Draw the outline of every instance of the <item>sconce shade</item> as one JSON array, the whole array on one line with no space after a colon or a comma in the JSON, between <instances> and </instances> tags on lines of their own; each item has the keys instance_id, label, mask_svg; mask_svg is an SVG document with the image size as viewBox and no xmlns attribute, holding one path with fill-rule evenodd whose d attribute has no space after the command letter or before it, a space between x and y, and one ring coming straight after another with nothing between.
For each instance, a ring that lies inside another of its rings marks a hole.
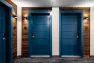
<instances>
[{"instance_id":1,"label":"sconce shade","mask_svg":"<svg viewBox=\"0 0 94 63\"><path fill-rule=\"evenodd\" d=\"M17 18L17 16L16 15L12 15L13 18Z\"/></svg>"},{"instance_id":2,"label":"sconce shade","mask_svg":"<svg viewBox=\"0 0 94 63\"><path fill-rule=\"evenodd\" d=\"M22 20L28 20L28 17L24 17L23 15Z\"/></svg>"},{"instance_id":3,"label":"sconce shade","mask_svg":"<svg viewBox=\"0 0 94 63\"><path fill-rule=\"evenodd\" d=\"M89 18L88 17L84 17L84 20L88 20Z\"/></svg>"}]
</instances>

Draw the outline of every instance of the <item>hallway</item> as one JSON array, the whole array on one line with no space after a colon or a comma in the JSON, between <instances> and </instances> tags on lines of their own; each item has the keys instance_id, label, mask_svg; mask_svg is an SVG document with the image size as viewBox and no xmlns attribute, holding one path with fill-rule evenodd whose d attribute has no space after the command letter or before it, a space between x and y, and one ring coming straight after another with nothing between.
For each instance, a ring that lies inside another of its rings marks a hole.
<instances>
[{"instance_id":1,"label":"hallway","mask_svg":"<svg viewBox=\"0 0 94 63\"><path fill-rule=\"evenodd\" d=\"M52 0L0 0L0 63L94 63L94 0Z\"/></svg>"},{"instance_id":2,"label":"hallway","mask_svg":"<svg viewBox=\"0 0 94 63\"><path fill-rule=\"evenodd\" d=\"M91 57L93 58L86 60L88 59L70 59L58 58L24 58L16 59L14 63L94 63L94 57Z\"/></svg>"}]
</instances>

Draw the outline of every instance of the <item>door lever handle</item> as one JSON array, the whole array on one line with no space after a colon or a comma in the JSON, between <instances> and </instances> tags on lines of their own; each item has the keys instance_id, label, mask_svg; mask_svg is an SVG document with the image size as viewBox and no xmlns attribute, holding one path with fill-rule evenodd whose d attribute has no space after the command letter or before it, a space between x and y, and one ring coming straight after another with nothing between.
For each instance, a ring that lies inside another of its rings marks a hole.
<instances>
[{"instance_id":1,"label":"door lever handle","mask_svg":"<svg viewBox=\"0 0 94 63\"><path fill-rule=\"evenodd\" d=\"M32 34L32 38L35 38L34 34L33 36Z\"/></svg>"},{"instance_id":2,"label":"door lever handle","mask_svg":"<svg viewBox=\"0 0 94 63\"><path fill-rule=\"evenodd\" d=\"M6 38L4 37L1 39L6 40Z\"/></svg>"},{"instance_id":3,"label":"door lever handle","mask_svg":"<svg viewBox=\"0 0 94 63\"><path fill-rule=\"evenodd\" d=\"M3 38L1 39L6 40L6 35L7 34L3 33Z\"/></svg>"},{"instance_id":4,"label":"door lever handle","mask_svg":"<svg viewBox=\"0 0 94 63\"><path fill-rule=\"evenodd\" d=\"M79 34L78 33L76 37L79 38Z\"/></svg>"},{"instance_id":5,"label":"door lever handle","mask_svg":"<svg viewBox=\"0 0 94 63\"><path fill-rule=\"evenodd\" d=\"M35 34L33 32L32 34L32 38L35 38Z\"/></svg>"},{"instance_id":6,"label":"door lever handle","mask_svg":"<svg viewBox=\"0 0 94 63\"><path fill-rule=\"evenodd\" d=\"M79 38L78 34L77 37L78 38Z\"/></svg>"}]
</instances>

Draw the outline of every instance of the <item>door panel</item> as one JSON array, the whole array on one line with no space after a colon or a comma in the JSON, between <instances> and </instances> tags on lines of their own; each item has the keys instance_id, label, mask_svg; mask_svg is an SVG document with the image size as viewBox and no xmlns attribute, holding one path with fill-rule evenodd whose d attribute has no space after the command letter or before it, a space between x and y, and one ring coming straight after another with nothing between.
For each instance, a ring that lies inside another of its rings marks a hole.
<instances>
[{"instance_id":1,"label":"door panel","mask_svg":"<svg viewBox=\"0 0 94 63\"><path fill-rule=\"evenodd\" d=\"M51 40L50 37L50 30L51 32L50 27L50 15L46 14L48 15L44 14L30 14L32 15L29 15L33 17L29 17L29 23L30 21L29 30L29 52L31 56L34 55L50 55L51 51L50 50L51 45L50 47L51 44L50 41Z\"/></svg>"},{"instance_id":2,"label":"door panel","mask_svg":"<svg viewBox=\"0 0 94 63\"><path fill-rule=\"evenodd\" d=\"M35 23L33 27L32 25L33 30L31 31L39 31L40 30L42 32L47 32L45 31L49 32L49 30L45 28L49 26L47 25L43 25L39 24L41 25L35 25Z\"/></svg>"},{"instance_id":3,"label":"door panel","mask_svg":"<svg viewBox=\"0 0 94 63\"><path fill-rule=\"evenodd\" d=\"M78 25L82 25L78 22L81 22L81 17L79 17L79 14L75 13L68 13L70 14L66 13L62 13L61 16L61 55L68 56L68 55L71 56L72 55L73 56L77 55L75 56L79 56L79 54L81 47L80 49L81 44L80 46L81 42L82 41L78 41L80 40L77 35L78 35L79 31L81 28L80 27L82 26L78 27ZM80 36L79 35L79 37L80 37Z\"/></svg>"},{"instance_id":4,"label":"door panel","mask_svg":"<svg viewBox=\"0 0 94 63\"><path fill-rule=\"evenodd\" d=\"M6 42L5 37L4 38L5 34L5 9L4 8L0 6L0 63L6 63L6 44L5 46Z\"/></svg>"}]
</instances>

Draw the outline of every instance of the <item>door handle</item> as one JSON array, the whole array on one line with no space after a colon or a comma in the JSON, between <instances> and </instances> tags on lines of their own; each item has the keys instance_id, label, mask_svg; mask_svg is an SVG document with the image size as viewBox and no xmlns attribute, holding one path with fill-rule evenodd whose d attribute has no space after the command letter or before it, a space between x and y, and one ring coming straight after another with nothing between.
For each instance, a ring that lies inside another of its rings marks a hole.
<instances>
[{"instance_id":1,"label":"door handle","mask_svg":"<svg viewBox=\"0 0 94 63\"><path fill-rule=\"evenodd\" d=\"M1 39L6 40L6 35L7 34L3 33L3 38Z\"/></svg>"},{"instance_id":2,"label":"door handle","mask_svg":"<svg viewBox=\"0 0 94 63\"><path fill-rule=\"evenodd\" d=\"M78 38L79 38L78 34L77 37Z\"/></svg>"},{"instance_id":3,"label":"door handle","mask_svg":"<svg viewBox=\"0 0 94 63\"><path fill-rule=\"evenodd\" d=\"M33 32L32 34L32 38L34 39L35 38L35 34Z\"/></svg>"},{"instance_id":4,"label":"door handle","mask_svg":"<svg viewBox=\"0 0 94 63\"><path fill-rule=\"evenodd\" d=\"M1 39L6 40L6 38L4 37Z\"/></svg>"},{"instance_id":5,"label":"door handle","mask_svg":"<svg viewBox=\"0 0 94 63\"><path fill-rule=\"evenodd\" d=\"M79 38L79 34L78 33L76 37Z\"/></svg>"},{"instance_id":6,"label":"door handle","mask_svg":"<svg viewBox=\"0 0 94 63\"><path fill-rule=\"evenodd\" d=\"M34 34L32 37L33 38L35 38Z\"/></svg>"}]
</instances>

